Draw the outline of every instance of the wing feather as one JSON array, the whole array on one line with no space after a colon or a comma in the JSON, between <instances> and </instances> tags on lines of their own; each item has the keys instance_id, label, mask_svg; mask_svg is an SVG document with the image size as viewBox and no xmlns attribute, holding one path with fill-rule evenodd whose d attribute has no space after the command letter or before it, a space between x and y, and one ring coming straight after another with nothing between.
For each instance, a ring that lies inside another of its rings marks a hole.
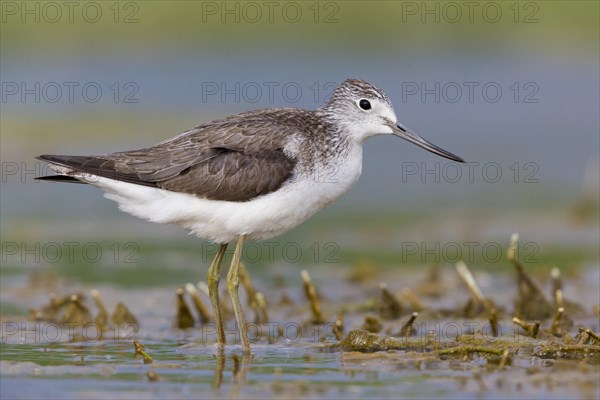
<instances>
[{"instance_id":1,"label":"wing feather","mask_svg":"<svg viewBox=\"0 0 600 400\"><path fill-rule=\"evenodd\" d=\"M232 201L245 201L277 190L292 174L297 162L296 155L287 153L285 149L290 140L300 138L307 134L307 127L316 122L314 112L296 109L268 109L239 114L219 120L212 121L148 148L96 156L41 156L40 158L52 163L66 166L74 170L116 179L132 183L192 194L208 199Z\"/></svg>"}]
</instances>

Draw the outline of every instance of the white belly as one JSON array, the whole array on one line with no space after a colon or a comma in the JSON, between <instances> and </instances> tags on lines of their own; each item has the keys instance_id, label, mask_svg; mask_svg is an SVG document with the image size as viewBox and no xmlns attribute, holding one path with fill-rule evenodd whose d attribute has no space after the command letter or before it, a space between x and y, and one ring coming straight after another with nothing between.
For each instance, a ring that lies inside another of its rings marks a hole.
<instances>
[{"instance_id":1,"label":"white belly","mask_svg":"<svg viewBox=\"0 0 600 400\"><path fill-rule=\"evenodd\" d=\"M78 177L103 189L106 197L117 202L121 210L143 219L158 223L175 224L182 226L198 237L204 238L216 243L226 243L236 240L239 235L246 234L250 240L262 240L278 236L303 222L315 213L340 197L354 185L361 173L362 163L362 147L358 145L351 149L344 159L339 159L327 166L322 166L316 169L314 174L287 184L275 192L244 202L219 201L202 199L190 194L180 193L87 175L79 175Z\"/></svg>"}]
</instances>

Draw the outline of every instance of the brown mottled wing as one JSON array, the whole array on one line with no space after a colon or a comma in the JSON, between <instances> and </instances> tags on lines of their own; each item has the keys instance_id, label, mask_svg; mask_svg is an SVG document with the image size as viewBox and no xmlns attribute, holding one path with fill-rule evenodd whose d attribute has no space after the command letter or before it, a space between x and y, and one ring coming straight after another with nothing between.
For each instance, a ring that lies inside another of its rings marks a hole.
<instances>
[{"instance_id":1,"label":"brown mottled wing","mask_svg":"<svg viewBox=\"0 0 600 400\"><path fill-rule=\"evenodd\" d=\"M214 200L245 201L277 190L292 174L297 159L283 152L285 145L295 136L302 135L302 127L314 116L308 111L283 109L267 109L240 114L207 123L149 148L91 157L63 156L41 156L47 161L67 166L77 170L141 185L158 187L168 190L187 193Z\"/></svg>"}]
</instances>

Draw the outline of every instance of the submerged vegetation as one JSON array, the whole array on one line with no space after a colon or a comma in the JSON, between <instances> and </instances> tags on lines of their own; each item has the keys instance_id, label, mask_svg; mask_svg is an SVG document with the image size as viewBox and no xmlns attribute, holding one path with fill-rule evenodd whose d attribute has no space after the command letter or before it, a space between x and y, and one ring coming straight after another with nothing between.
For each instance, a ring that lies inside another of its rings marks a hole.
<instances>
[{"instance_id":1,"label":"submerged vegetation","mask_svg":"<svg viewBox=\"0 0 600 400\"><path fill-rule=\"evenodd\" d=\"M375 370L391 365L415 365L419 370L442 371L450 364L461 369L479 368L481 373L496 373L500 382L504 373L509 378L544 362L550 374L565 362L582 375L573 384L584 382L589 391L598 393L599 387L591 383L600 371L599 305L565 296L564 287L570 284L556 267L545 274L551 290L549 295L516 254L518 238L516 234L511 237L505 261L514 268L514 289L503 288L503 292L515 293L512 300L494 298L477 280L480 273L474 272L462 260L456 263L455 281L444 277L440 265L435 264L412 284L396 291L392 281L376 284L377 269L372 262L361 261L347 272L346 281L333 285L327 280L313 280L306 270L301 271L299 283L292 287L282 278L273 278L274 286L271 290L257 290L244 267L240 278L246 294L246 305L253 313L248 329L256 351L252 357L237 356L239 348L235 327L228 324L228 350L214 354L215 332L205 282L189 283L170 293L171 314L162 317L168 324L157 324L144 313L134 316L129 309L140 310L140 303L122 293L129 300L110 297L110 304L116 303L114 311L110 314L98 289L90 290L91 304L86 292L79 290L63 295L51 294L46 304L29 310L26 330L47 330L48 324L65 329L69 326L69 334L51 343L41 340L33 346L42 349L66 347L79 343L86 348L95 347L99 357L103 351L125 364L140 362L149 367L135 373L148 382L177 381L177 370L184 372L190 368L189 362L204 353L203 365L214 366L211 386L217 389L228 382L224 372L230 364L232 372L231 390L239 390L246 382L248 374L261 369L261 353L271 348L275 351L291 346L298 355L310 353L313 360L335 354L345 367L356 365ZM13 369L28 358L19 356L24 346L20 322L10 325L4 315L2 372ZM272 394L282 391L278 376L288 367L283 363L271 372ZM134 347L134 358L128 359L121 355L127 344ZM170 342L158 338L179 337L184 341ZM223 314L232 322L232 311L226 307ZM172 354L184 353L183 359Z\"/></svg>"}]
</instances>

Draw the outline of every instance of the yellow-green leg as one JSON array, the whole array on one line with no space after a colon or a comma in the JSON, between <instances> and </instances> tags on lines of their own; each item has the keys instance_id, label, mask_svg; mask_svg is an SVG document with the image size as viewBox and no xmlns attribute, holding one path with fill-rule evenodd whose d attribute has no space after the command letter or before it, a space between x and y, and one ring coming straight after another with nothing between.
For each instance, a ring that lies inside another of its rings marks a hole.
<instances>
[{"instance_id":1,"label":"yellow-green leg","mask_svg":"<svg viewBox=\"0 0 600 400\"><path fill-rule=\"evenodd\" d=\"M227 277L227 284L229 293L232 300L232 303L242 342L243 351L246 355L250 353L250 347L247 335L247 325L238 294L239 280L239 264L245 240L245 235L241 235L238 240L231 264Z\"/></svg>"},{"instance_id":2,"label":"yellow-green leg","mask_svg":"<svg viewBox=\"0 0 600 400\"><path fill-rule=\"evenodd\" d=\"M226 342L225 338L225 334L221 311L219 300L219 289L218 289L220 278L220 266L225 252L227 248L228 244L221 244L218 251L209 268L207 274L207 278L209 293L213 310L218 338L218 344L220 348L223 348Z\"/></svg>"}]
</instances>

